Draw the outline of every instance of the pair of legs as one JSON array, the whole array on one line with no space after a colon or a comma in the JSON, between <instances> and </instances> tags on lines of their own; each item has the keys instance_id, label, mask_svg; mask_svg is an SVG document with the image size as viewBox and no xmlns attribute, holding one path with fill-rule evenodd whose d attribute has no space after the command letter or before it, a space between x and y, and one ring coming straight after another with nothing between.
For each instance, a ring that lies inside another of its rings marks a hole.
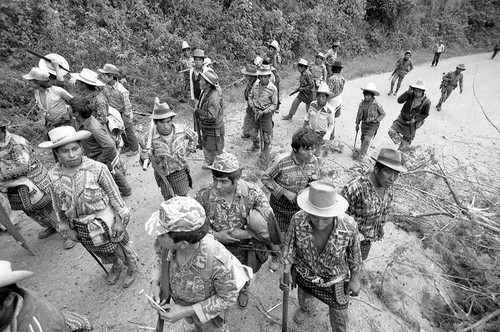
<instances>
[{"instance_id":1,"label":"pair of legs","mask_svg":"<svg viewBox=\"0 0 500 332\"><path fill-rule=\"evenodd\" d=\"M155 179L159 187L160 187L161 193L165 201L173 197L173 194L180 196L187 196L191 186L190 183L190 176L186 170L180 170L174 172L170 174L165 177L168 182L166 184L164 180L155 170L154 175Z\"/></svg>"},{"instance_id":2,"label":"pair of legs","mask_svg":"<svg viewBox=\"0 0 500 332\"><path fill-rule=\"evenodd\" d=\"M361 148L359 151L359 157L357 158L363 159L366 155L369 148L371 142L375 136L377 132L379 127L379 123L375 124L371 123L366 124L363 122L361 126Z\"/></svg>"},{"instance_id":3,"label":"pair of legs","mask_svg":"<svg viewBox=\"0 0 500 332\"><path fill-rule=\"evenodd\" d=\"M220 155L223 151L224 147L224 129L222 128L219 130L210 130L206 131L202 129L201 131L202 135L202 148L204 155L205 165L212 165L216 156Z\"/></svg>"},{"instance_id":4,"label":"pair of legs","mask_svg":"<svg viewBox=\"0 0 500 332\"><path fill-rule=\"evenodd\" d=\"M263 117L256 121L253 119L251 119L251 123L250 136L253 142L253 144L249 151L255 151L261 148L260 141L263 142L261 158L267 158L269 154L269 151L273 134L273 129L272 114L268 115L264 115ZM259 138L260 134L263 136Z\"/></svg>"},{"instance_id":5,"label":"pair of legs","mask_svg":"<svg viewBox=\"0 0 500 332\"><path fill-rule=\"evenodd\" d=\"M125 128L124 134L123 132L122 137L124 143L124 147L122 148L126 151L129 150L133 152L137 152L139 148L137 139L135 133L132 119L129 117L122 114L121 113Z\"/></svg>"},{"instance_id":6,"label":"pair of legs","mask_svg":"<svg viewBox=\"0 0 500 332\"><path fill-rule=\"evenodd\" d=\"M293 100L293 101L288 114L289 115L283 116L283 119L287 120L291 120L295 114L297 110L300 103L304 102L306 106L306 112L308 112L309 108L312 98L308 98L310 99L307 101L303 101L297 97Z\"/></svg>"},{"instance_id":7,"label":"pair of legs","mask_svg":"<svg viewBox=\"0 0 500 332\"><path fill-rule=\"evenodd\" d=\"M410 147L412 140L412 138L408 137L402 135L392 128L390 128L388 132L389 135L392 140L395 144L399 144L398 150L403 151L404 151Z\"/></svg>"},{"instance_id":8,"label":"pair of legs","mask_svg":"<svg viewBox=\"0 0 500 332\"><path fill-rule=\"evenodd\" d=\"M439 102L436 106L437 110L440 111L441 109L442 104L446 101L456 87L457 86L448 85L447 86L443 86L441 89L441 96Z\"/></svg>"},{"instance_id":9,"label":"pair of legs","mask_svg":"<svg viewBox=\"0 0 500 332\"><path fill-rule=\"evenodd\" d=\"M442 52L435 52L431 65L432 66L437 66L437 64L438 64L441 53Z\"/></svg>"},{"instance_id":10,"label":"pair of legs","mask_svg":"<svg viewBox=\"0 0 500 332\"><path fill-rule=\"evenodd\" d=\"M389 94L389 95L393 93L393 90L395 95L397 95L397 93L399 90L402 82L405 76L406 75L401 75L397 73L395 73L392 78L391 81L391 88ZM396 90L394 91L394 84L395 86L396 82L397 80Z\"/></svg>"}]
</instances>

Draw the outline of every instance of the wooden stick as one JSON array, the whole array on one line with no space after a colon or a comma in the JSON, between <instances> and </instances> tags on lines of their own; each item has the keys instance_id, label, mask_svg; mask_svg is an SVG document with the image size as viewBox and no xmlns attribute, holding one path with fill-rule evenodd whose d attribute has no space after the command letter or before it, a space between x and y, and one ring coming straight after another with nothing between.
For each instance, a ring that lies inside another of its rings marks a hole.
<instances>
[{"instance_id":1,"label":"wooden stick","mask_svg":"<svg viewBox=\"0 0 500 332\"><path fill-rule=\"evenodd\" d=\"M363 300L356 297L352 297L351 295L350 299L358 301L363 303L379 311L379 312L383 312L383 310Z\"/></svg>"},{"instance_id":2,"label":"wooden stick","mask_svg":"<svg viewBox=\"0 0 500 332\"><path fill-rule=\"evenodd\" d=\"M137 111L133 111L134 114L136 114L144 116L150 116L153 114L149 113L141 112Z\"/></svg>"},{"instance_id":3,"label":"wooden stick","mask_svg":"<svg viewBox=\"0 0 500 332\"><path fill-rule=\"evenodd\" d=\"M472 325L462 330L462 332L472 331L474 329L484 324L488 321L499 315L500 315L500 309L495 310L495 311L484 317L483 318Z\"/></svg>"}]
</instances>

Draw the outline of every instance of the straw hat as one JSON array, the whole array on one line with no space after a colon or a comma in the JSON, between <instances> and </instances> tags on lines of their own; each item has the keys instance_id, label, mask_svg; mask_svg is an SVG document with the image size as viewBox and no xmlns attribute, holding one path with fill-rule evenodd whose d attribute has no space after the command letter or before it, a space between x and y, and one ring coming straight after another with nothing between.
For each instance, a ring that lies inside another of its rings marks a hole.
<instances>
[{"instance_id":1,"label":"straw hat","mask_svg":"<svg viewBox=\"0 0 500 332\"><path fill-rule=\"evenodd\" d=\"M278 53L280 50L280 48L278 42L275 40L274 40L267 46L273 47Z\"/></svg>"},{"instance_id":2,"label":"straw hat","mask_svg":"<svg viewBox=\"0 0 500 332\"><path fill-rule=\"evenodd\" d=\"M257 76L257 68L256 66L252 64L247 64L245 68L241 69L241 73L245 74L246 75L253 76Z\"/></svg>"},{"instance_id":3,"label":"straw hat","mask_svg":"<svg viewBox=\"0 0 500 332\"><path fill-rule=\"evenodd\" d=\"M337 40L335 40L332 45L333 46L340 46L340 42Z\"/></svg>"},{"instance_id":4,"label":"straw hat","mask_svg":"<svg viewBox=\"0 0 500 332\"><path fill-rule=\"evenodd\" d=\"M155 101L153 111L151 118L155 120L160 120L175 117L177 114L172 111L169 106L166 102L160 104L160 101L158 97L155 97Z\"/></svg>"},{"instance_id":5,"label":"straw hat","mask_svg":"<svg viewBox=\"0 0 500 332\"><path fill-rule=\"evenodd\" d=\"M11 264L9 261L4 260L0 260L0 287L4 287L16 283L33 276L34 272L23 270L12 271Z\"/></svg>"},{"instance_id":6,"label":"straw hat","mask_svg":"<svg viewBox=\"0 0 500 332\"><path fill-rule=\"evenodd\" d=\"M374 93L375 96L379 96L380 94L377 89L375 83L371 82L369 82L366 86L365 88L361 88L361 90L370 92Z\"/></svg>"},{"instance_id":7,"label":"straw hat","mask_svg":"<svg viewBox=\"0 0 500 332\"><path fill-rule=\"evenodd\" d=\"M207 82L214 86L217 86L219 81L219 77L217 75L211 68L207 68L202 72L200 74Z\"/></svg>"},{"instance_id":8,"label":"straw hat","mask_svg":"<svg viewBox=\"0 0 500 332\"><path fill-rule=\"evenodd\" d=\"M405 51L404 55L409 54L411 57L412 53L410 50L406 50L408 51Z\"/></svg>"},{"instance_id":9,"label":"straw hat","mask_svg":"<svg viewBox=\"0 0 500 332\"><path fill-rule=\"evenodd\" d=\"M95 72L89 69L85 68L84 67L80 73L71 73L70 75L74 78L88 84L95 86L104 86L105 84L97 78L98 74Z\"/></svg>"},{"instance_id":10,"label":"straw hat","mask_svg":"<svg viewBox=\"0 0 500 332\"><path fill-rule=\"evenodd\" d=\"M48 81L49 79L49 72L45 69L34 67L33 67L28 74L23 75L22 77L27 80L33 80L44 81Z\"/></svg>"},{"instance_id":11,"label":"straw hat","mask_svg":"<svg viewBox=\"0 0 500 332\"><path fill-rule=\"evenodd\" d=\"M417 82L413 84L409 84L409 86L413 88L418 89L425 91L426 90L425 83L423 80L417 80Z\"/></svg>"},{"instance_id":12,"label":"straw hat","mask_svg":"<svg viewBox=\"0 0 500 332\"><path fill-rule=\"evenodd\" d=\"M271 65L262 65L261 67L257 69L257 76L269 76L273 74L272 70L271 69Z\"/></svg>"},{"instance_id":13,"label":"straw hat","mask_svg":"<svg viewBox=\"0 0 500 332\"><path fill-rule=\"evenodd\" d=\"M59 67L63 67L68 70L70 70L68 61L63 57L61 55L54 53L50 53L52 54L48 54L44 57L51 59L52 60L57 60L59 64ZM54 67L51 62L49 62L41 58L38 64L38 67L46 70L51 74L55 75L57 74Z\"/></svg>"},{"instance_id":14,"label":"straw hat","mask_svg":"<svg viewBox=\"0 0 500 332\"><path fill-rule=\"evenodd\" d=\"M302 65L307 67L309 65L307 60L306 60L302 58L298 61L297 65Z\"/></svg>"},{"instance_id":15,"label":"straw hat","mask_svg":"<svg viewBox=\"0 0 500 332\"><path fill-rule=\"evenodd\" d=\"M407 172L407 168L404 165L405 161L403 156L400 151L388 148L382 148L377 157L378 158L372 157L372 159L396 171L401 172Z\"/></svg>"},{"instance_id":16,"label":"straw hat","mask_svg":"<svg viewBox=\"0 0 500 332\"><path fill-rule=\"evenodd\" d=\"M39 144L39 148L46 149L51 149L73 142L81 141L81 140L89 138L92 135L90 131L85 130L81 130L77 132L74 127L70 126L60 126L62 127L57 127L49 131L48 134L50 141L46 141Z\"/></svg>"},{"instance_id":17,"label":"straw hat","mask_svg":"<svg viewBox=\"0 0 500 332\"><path fill-rule=\"evenodd\" d=\"M214 161L212 165L207 167L210 169L224 173L232 173L239 170L241 168L238 160L235 155L232 154L227 152L225 152L215 157Z\"/></svg>"},{"instance_id":18,"label":"straw hat","mask_svg":"<svg viewBox=\"0 0 500 332\"><path fill-rule=\"evenodd\" d=\"M189 45L186 41L182 41L182 45L181 49L183 50L191 47Z\"/></svg>"},{"instance_id":19,"label":"straw hat","mask_svg":"<svg viewBox=\"0 0 500 332\"><path fill-rule=\"evenodd\" d=\"M204 51L204 50L199 49L195 49L193 53L193 57L196 58L204 58L206 57Z\"/></svg>"},{"instance_id":20,"label":"straw hat","mask_svg":"<svg viewBox=\"0 0 500 332\"><path fill-rule=\"evenodd\" d=\"M102 73L107 74L119 75L120 73L118 67L114 66L116 65L109 64L105 64L102 69L98 69L98 71Z\"/></svg>"},{"instance_id":21,"label":"straw hat","mask_svg":"<svg viewBox=\"0 0 500 332\"><path fill-rule=\"evenodd\" d=\"M297 202L300 208L309 214L320 217L334 217L344 213L348 208L349 204L345 198L338 194L333 185L324 181L315 181L310 183L309 187L297 196Z\"/></svg>"},{"instance_id":22,"label":"straw hat","mask_svg":"<svg viewBox=\"0 0 500 332\"><path fill-rule=\"evenodd\" d=\"M325 54L321 52L319 52L316 56L317 57L321 57L319 58L325 59Z\"/></svg>"},{"instance_id":23,"label":"straw hat","mask_svg":"<svg viewBox=\"0 0 500 332\"><path fill-rule=\"evenodd\" d=\"M326 82L322 82L318 88L316 92L318 94L325 94L329 96L327 97L332 97L333 95L332 91L331 93L328 84Z\"/></svg>"},{"instance_id":24,"label":"straw hat","mask_svg":"<svg viewBox=\"0 0 500 332\"><path fill-rule=\"evenodd\" d=\"M259 56L256 56L254 60L254 65L258 66L257 67L261 66L263 62L263 58Z\"/></svg>"},{"instance_id":25,"label":"straw hat","mask_svg":"<svg viewBox=\"0 0 500 332\"><path fill-rule=\"evenodd\" d=\"M176 196L162 203L161 203L159 211L154 212L145 225L145 229L150 236L156 236L171 232L188 232L196 230L200 228L204 225L206 218L205 211L202 205L195 200L194 198L181 196Z\"/></svg>"},{"instance_id":26,"label":"straw hat","mask_svg":"<svg viewBox=\"0 0 500 332\"><path fill-rule=\"evenodd\" d=\"M464 64L460 64L455 68L457 69L465 71L466 69Z\"/></svg>"}]
</instances>

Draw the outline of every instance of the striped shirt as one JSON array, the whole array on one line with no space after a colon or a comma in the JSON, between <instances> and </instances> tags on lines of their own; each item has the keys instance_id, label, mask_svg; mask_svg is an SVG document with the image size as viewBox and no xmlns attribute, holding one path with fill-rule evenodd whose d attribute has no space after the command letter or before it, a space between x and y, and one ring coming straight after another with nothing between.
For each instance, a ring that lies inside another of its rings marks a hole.
<instances>
[{"instance_id":1,"label":"striped shirt","mask_svg":"<svg viewBox=\"0 0 500 332\"><path fill-rule=\"evenodd\" d=\"M129 98L129 92L120 82L116 82L112 85L106 84L103 90L105 96L110 106L127 116L132 116L132 105Z\"/></svg>"}]
</instances>

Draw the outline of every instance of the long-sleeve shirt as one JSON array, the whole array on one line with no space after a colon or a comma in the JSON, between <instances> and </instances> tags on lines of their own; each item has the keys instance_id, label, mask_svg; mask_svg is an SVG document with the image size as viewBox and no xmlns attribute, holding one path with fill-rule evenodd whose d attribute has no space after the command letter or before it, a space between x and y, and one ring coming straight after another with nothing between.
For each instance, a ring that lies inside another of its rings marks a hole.
<instances>
[{"instance_id":1,"label":"long-sleeve shirt","mask_svg":"<svg viewBox=\"0 0 500 332\"><path fill-rule=\"evenodd\" d=\"M82 146L86 156L90 158L106 165L110 171L113 169L112 164L113 160L116 158L117 152L115 144L113 140L104 127L92 115L81 123L75 119L74 126L77 131L84 130L90 131L92 134L89 138L82 140Z\"/></svg>"},{"instance_id":2,"label":"long-sleeve shirt","mask_svg":"<svg viewBox=\"0 0 500 332\"><path fill-rule=\"evenodd\" d=\"M391 205L393 198L393 187L387 189L383 198L380 197L371 183L366 176L361 176L352 180L346 184L340 193L349 203L349 207L346 213L354 218L358 225L359 232L367 239L374 241L380 240L383 235L383 227L386 221L385 217Z\"/></svg>"},{"instance_id":3,"label":"long-sleeve shirt","mask_svg":"<svg viewBox=\"0 0 500 332\"><path fill-rule=\"evenodd\" d=\"M272 195L279 199L282 196L285 189L297 194L300 191L308 186L310 182L317 180L321 178L321 172L318 160L314 155L312 161L300 166L294 152L292 151L290 154L286 153L287 154L278 155L273 161L271 165L263 175L261 180L265 187L269 189Z\"/></svg>"},{"instance_id":4,"label":"long-sleeve shirt","mask_svg":"<svg viewBox=\"0 0 500 332\"><path fill-rule=\"evenodd\" d=\"M342 276L347 276L349 272L356 274L360 271L362 265L357 226L355 220L346 214L342 214L334 218L334 227L322 252L318 252L314 240L315 236L313 227L310 221L310 215L302 210L292 217L288 231L285 238L284 247L282 253L282 263L287 264L295 265L298 270L306 270L309 272L302 275L311 282L318 283L317 277L321 278L320 283L324 283Z\"/></svg>"},{"instance_id":5,"label":"long-sleeve shirt","mask_svg":"<svg viewBox=\"0 0 500 332\"><path fill-rule=\"evenodd\" d=\"M195 114L199 120L201 129L212 129L219 128L223 126L223 104L220 91L214 87L209 89L202 92Z\"/></svg>"},{"instance_id":6,"label":"long-sleeve shirt","mask_svg":"<svg viewBox=\"0 0 500 332\"><path fill-rule=\"evenodd\" d=\"M95 214L104 209L109 205L118 213L121 218L129 215L129 210L123 200L110 172L107 167L103 164L90 159L84 156L80 167L76 172L68 171L59 161L49 172L49 177L52 183L51 191L54 208L59 218L60 224L58 229L65 230L69 230L69 222L77 218L85 217L91 214Z\"/></svg>"},{"instance_id":7,"label":"long-sleeve shirt","mask_svg":"<svg viewBox=\"0 0 500 332\"><path fill-rule=\"evenodd\" d=\"M445 52L444 51L445 47L444 44L440 43L442 44L437 44L436 48L436 52L439 53Z\"/></svg>"},{"instance_id":8,"label":"long-sleeve shirt","mask_svg":"<svg viewBox=\"0 0 500 332\"><path fill-rule=\"evenodd\" d=\"M110 106L114 108L124 115L132 118L132 105L129 98L129 93L127 89L119 82L115 82L113 85L107 84L104 87L103 91L106 98Z\"/></svg>"},{"instance_id":9,"label":"long-sleeve shirt","mask_svg":"<svg viewBox=\"0 0 500 332\"><path fill-rule=\"evenodd\" d=\"M100 122L102 126L106 126L108 120L107 118L109 113L108 108L109 110L109 105L107 100L103 92L98 90L94 90L84 97L89 99L91 103L91 107L95 110L92 115Z\"/></svg>"},{"instance_id":10,"label":"long-sleeve shirt","mask_svg":"<svg viewBox=\"0 0 500 332\"><path fill-rule=\"evenodd\" d=\"M403 76L410 72L414 67L412 60L410 59L405 60L405 58L401 58L397 61L396 66L396 71L398 75Z\"/></svg>"},{"instance_id":11,"label":"long-sleeve shirt","mask_svg":"<svg viewBox=\"0 0 500 332\"><path fill-rule=\"evenodd\" d=\"M186 159L188 152L192 152L196 150L197 140L197 134L191 129L179 124L173 123L172 134L168 136L164 136L158 133L156 126L154 127L153 138L151 144L151 148L146 150L149 155L153 158L158 167L155 167L155 171L161 171L165 177L174 172L188 168L187 160ZM142 140L141 145L145 150L149 134L147 132Z\"/></svg>"},{"instance_id":12,"label":"long-sleeve shirt","mask_svg":"<svg viewBox=\"0 0 500 332\"><path fill-rule=\"evenodd\" d=\"M457 73L457 71L450 71L444 75L442 79L446 84L450 85L454 88L456 88L459 84L461 92L463 89L463 75L460 71L460 73Z\"/></svg>"},{"instance_id":13,"label":"long-sleeve shirt","mask_svg":"<svg viewBox=\"0 0 500 332\"><path fill-rule=\"evenodd\" d=\"M424 95L421 100L421 103L416 107L414 101L415 100L414 95L411 95L406 91L398 97L397 102L400 104L404 104L401 110L400 117L405 121L410 121L414 118L417 122L423 120L427 118L429 114L431 103L429 99Z\"/></svg>"},{"instance_id":14,"label":"long-sleeve shirt","mask_svg":"<svg viewBox=\"0 0 500 332\"><path fill-rule=\"evenodd\" d=\"M322 132L326 132L322 139L329 140L330 136L333 131L335 126L335 122L334 111L330 105L328 104L322 107L318 107L317 101L315 101L310 104L309 110L304 119L308 127L312 130L317 133Z\"/></svg>"},{"instance_id":15,"label":"long-sleeve shirt","mask_svg":"<svg viewBox=\"0 0 500 332\"><path fill-rule=\"evenodd\" d=\"M248 102L249 106L253 108L254 110L263 111L266 113L273 113L277 109L278 103L278 94L276 86L270 82L265 87L260 83L253 86L251 90L249 95Z\"/></svg>"},{"instance_id":16,"label":"long-sleeve shirt","mask_svg":"<svg viewBox=\"0 0 500 332\"><path fill-rule=\"evenodd\" d=\"M365 123L378 123L382 121L386 114L382 107L375 98L369 103L363 100L359 105L357 114L356 119L356 124L359 124L361 121Z\"/></svg>"},{"instance_id":17,"label":"long-sleeve shirt","mask_svg":"<svg viewBox=\"0 0 500 332\"><path fill-rule=\"evenodd\" d=\"M303 73L302 71L299 81L300 85L299 86L299 93L298 98L302 101L310 100L309 99L310 97L312 92L315 88L315 84L314 79L309 69L306 69Z\"/></svg>"},{"instance_id":18,"label":"long-sleeve shirt","mask_svg":"<svg viewBox=\"0 0 500 332\"><path fill-rule=\"evenodd\" d=\"M319 66L314 63L309 66L309 69L312 75L314 80L317 87L321 84L321 82L325 81L327 77L327 71L326 67L322 62Z\"/></svg>"},{"instance_id":19,"label":"long-sleeve shirt","mask_svg":"<svg viewBox=\"0 0 500 332\"><path fill-rule=\"evenodd\" d=\"M43 112L46 119L51 122L58 122L64 115L68 114L67 102L73 98L73 96L61 87L56 86L52 86L52 87L45 89L44 93L42 93L38 90L35 91L35 97L37 105Z\"/></svg>"}]
</instances>

